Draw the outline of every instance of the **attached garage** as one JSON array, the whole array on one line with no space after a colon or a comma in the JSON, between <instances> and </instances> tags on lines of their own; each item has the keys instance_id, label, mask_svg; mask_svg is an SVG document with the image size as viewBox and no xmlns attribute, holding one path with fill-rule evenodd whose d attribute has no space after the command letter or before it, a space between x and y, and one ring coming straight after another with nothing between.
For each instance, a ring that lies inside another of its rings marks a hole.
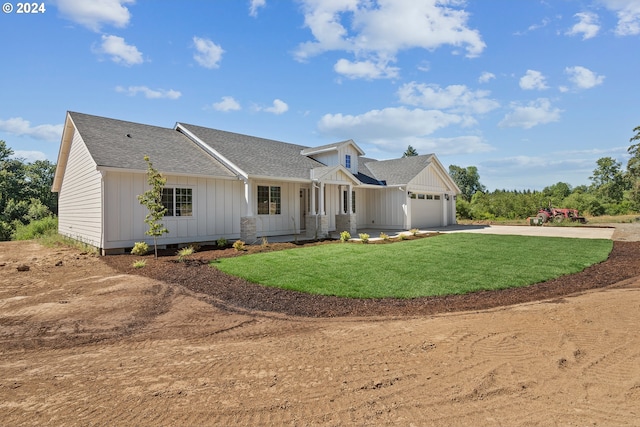
<instances>
[{"instance_id":1,"label":"attached garage","mask_svg":"<svg viewBox=\"0 0 640 427\"><path fill-rule=\"evenodd\" d=\"M441 195L421 193L412 193L409 199L411 218L411 224L412 228L418 228L422 229L432 227L438 227L444 225L443 216L443 201Z\"/></svg>"}]
</instances>

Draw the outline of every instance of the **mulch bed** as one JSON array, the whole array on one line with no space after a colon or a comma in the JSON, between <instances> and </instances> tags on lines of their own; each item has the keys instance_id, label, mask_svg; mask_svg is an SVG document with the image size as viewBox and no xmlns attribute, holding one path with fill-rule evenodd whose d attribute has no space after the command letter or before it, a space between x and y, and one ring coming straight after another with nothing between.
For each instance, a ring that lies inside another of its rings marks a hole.
<instances>
[{"instance_id":1,"label":"mulch bed","mask_svg":"<svg viewBox=\"0 0 640 427\"><path fill-rule=\"evenodd\" d=\"M120 272L140 275L184 287L192 291L207 295L207 301L221 308L232 311L243 310L274 312L297 316L314 317L366 316L409 316L484 309L546 299L554 299L592 289L602 288L640 275L640 242L615 241L612 252L606 261L589 267L581 272L526 287L492 291L484 291L463 295L455 295L440 297L424 297L412 299L354 299L314 295L258 285L236 277L230 276L208 265L209 261L217 258L320 244L336 244L326 241L303 244L283 243L249 246L247 252L238 252L231 248L225 249L203 248L184 262L177 262L176 249L162 251L156 260L151 254L143 257L128 255L118 255L103 257L103 261ZM133 269L133 262L144 258L148 264L143 268Z\"/></svg>"}]
</instances>

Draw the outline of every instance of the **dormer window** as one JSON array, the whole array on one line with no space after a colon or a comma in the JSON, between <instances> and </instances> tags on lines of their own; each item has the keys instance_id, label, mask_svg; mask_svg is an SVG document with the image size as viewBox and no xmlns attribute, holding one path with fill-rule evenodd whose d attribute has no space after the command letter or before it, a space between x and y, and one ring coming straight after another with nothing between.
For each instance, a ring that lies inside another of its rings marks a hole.
<instances>
[{"instance_id":1,"label":"dormer window","mask_svg":"<svg viewBox=\"0 0 640 427\"><path fill-rule=\"evenodd\" d=\"M345 167L348 169L352 168L351 167L351 155L347 154L346 156L345 154Z\"/></svg>"}]
</instances>

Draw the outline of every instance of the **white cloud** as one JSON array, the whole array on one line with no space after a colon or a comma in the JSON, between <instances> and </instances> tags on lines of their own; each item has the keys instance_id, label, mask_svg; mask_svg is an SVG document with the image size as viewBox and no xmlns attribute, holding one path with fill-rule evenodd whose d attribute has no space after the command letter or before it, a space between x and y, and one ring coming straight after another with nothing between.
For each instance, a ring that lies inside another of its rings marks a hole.
<instances>
[{"instance_id":1,"label":"white cloud","mask_svg":"<svg viewBox=\"0 0 640 427\"><path fill-rule=\"evenodd\" d=\"M353 53L356 60L348 63L336 64L336 71L343 70L347 64L369 65L374 64L387 64L395 61L396 54L400 51L418 48L433 50L445 45L465 49L468 57L478 56L486 46L477 30L470 29L467 25L468 12L455 8L463 3L459 0L381 0L377 2L366 0L334 0L328 1L302 0L305 19L305 25L311 30L314 40L299 45L295 54L297 59L302 61L327 51L343 51ZM353 78L359 74L371 79L371 72L350 73ZM394 72L386 74L387 78L396 77ZM352 71L354 67L346 67L346 71ZM378 69L386 68L378 65Z\"/></svg>"},{"instance_id":2,"label":"white cloud","mask_svg":"<svg viewBox=\"0 0 640 427\"><path fill-rule=\"evenodd\" d=\"M56 4L60 13L66 18L97 32L100 30L103 25L110 25L119 28L126 27L130 21L131 15L126 5L135 3L135 0L56 0Z\"/></svg>"},{"instance_id":3,"label":"white cloud","mask_svg":"<svg viewBox=\"0 0 640 427\"><path fill-rule=\"evenodd\" d=\"M483 72L479 78L478 81L480 83L486 83L490 81L491 80L496 78L495 74L488 72Z\"/></svg>"},{"instance_id":4,"label":"white cloud","mask_svg":"<svg viewBox=\"0 0 640 427\"><path fill-rule=\"evenodd\" d=\"M630 36L640 34L640 2L637 0L600 0L600 3L604 4L606 8L616 13L618 20L617 26L615 31L618 36Z\"/></svg>"},{"instance_id":5,"label":"white cloud","mask_svg":"<svg viewBox=\"0 0 640 427\"><path fill-rule=\"evenodd\" d=\"M566 34L571 35L578 35L582 34L583 40L587 40L596 36L600 29L600 26L598 21L598 17L595 13L587 12L583 12L573 15L580 21L574 25Z\"/></svg>"},{"instance_id":6,"label":"white cloud","mask_svg":"<svg viewBox=\"0 0 640 427\"><path fill-rule=\"evenodd\" d=\"M279 99L275 99L272 106L270 107L265 108L261 109L260 110L278 115L285 113L288 109L289 108L287 104L281 100Z\"/></svg>"},{"instance_id":7,"label":"white cloud","mask_svg":"<svg viewBox=\"0 0 640 427\"><path fill-rule=\"evenodd\" d=\"M44 124L45 125L31 126L30 122L20 117L16 117L5 120L0 120L0 131L8 132L17 136L25 136L40 140L49 141L59 141L63 131L63 124L56 125Z\"/></svg>"},{"instance_id":8,"label":"white cloud","mask_svg":"<svg viewBox=\"0 0 640 427\"><path fill-rule=\"evenodd\" d=\"M94 49L94 52L109 55L114 62L128 66L143 63L144 61L141 53L134 45L128 45L122 37L110 35L102 35L102 44L100 48Z\"/></svg>"},{"instance_id":9,"label":"white cloud","mask_svg":"<svg viewBox=\"0 0 640 427\"><path fill-rule=\"evenodd\" d=\"M574 66L565 68L565 73L569 75L569 79L577 88L582 89L589 89L599 85L604 82L605 76L599 75L588 69L584 67L580 66Z\"/></svg>"},{"instance_id":10,"label":"white cloud","mask_svg":"<svg viewBox=\"0 0 640 427\"><path fill-rule=\"evenodd\" d=\"M265 7L266 3L266 0L251 0L250 3L250 8L249 15L253 17L257 17L259 8Z\"/></svg>"},{"instance_id":11,"label":"white cloud","mask_svg":"<svg viewBox=\"0 0 640 427\"><path fill-rule=\"evenodd\" d=\"M145 86L130 86L126 88L120 86L116 86L116 91L120 93L125 93L130 96L134 96L141 92L147 99L159 99L163 98L175 100L181 97L181 92L170 89L170 90L159 89L153 90Z\"/></svg>"},{"instance_id":12,"label":"white cloud","mask_svg":"<svg viewBox=\"0 0 640 427\"><path fill-rule=\"evenodd\" d=\"M562 110L557 108L553 108L550 101L545 98L540 98L525 105L516 103L511 104L512 111L506 115L502 121L498 125L501 127L520 127L528 129L538 125L559 121Z\"/></svg>"},{"instance_id":13,"label":"white cloud","mask_svg":"<svg viewBox=\"0 0 640 427\"><path fill-rule=\"evenodd\" d=\"M193 39L194 46L197 52L194 54L194 58L198 64L206 68L211 69L218 68L224 52L225 52L221 47L210 40L194 36Z\"/></svg>"},{"instance_id":14,"label":"white cloud","mask_svg":"<svg viewBox=\"0 0 640 427\"><path fill-rule=\"evenodd\" d=\"M398 76L398 67L391 67L386 63L375 63L368 60L366 61L352 62L346 59L341 59L334 65L334 69L337 73L352 79L360 78L369 79L390 78L394 78Z\"/></svg>"},{"instance_id":15,"label":"white cloud","mask_svg":"<svg viewBox=\"0 0 640 427\"><path fill-rule=\"evenodd\" d=\"M42 161L47 160L46 156L43 152L39 151L35 151L15 150L12 158L20 159L24 159L28 163L32 163L36 161Z\"/></svg>"},{"instance_id":16,"label":"white cloud","mask_svg":"<svg viewBox=\"0 0 640 427\"><path fill-rule=\"evenodd\" d=\"M360 143L372 145L378 150L386 152L395 157L410 144L422 154L436 152L441 155L484 152L494 150L478 136L462 136L451 138L434 138L430 136L438 130L451 125L463 125L465 118L457 115L449 114L437 110L411 109L402 107L377 110L372 110L360 115L325 114L318 123L318 128L321 133L336 138L352 138Z\"/></svg>"},{"instance_id":17,"label":"white cloud","mask_svg":"<svg viewBox=\"0 0 640 427\"><path fill-rule=\"evenodd\" d=\"M410 82L400 87L398 91L398 95L401 102L408 105L430 108L449 110L453 112L462 112L472 114L483 114L499 107L499 102L488 98L491 92L482 90L472 91L464 85L451 85L444 88L434 84L421 84L414 82Z\"/></svg>"},{"instance_id":18,"label":"white cloud","mask_svg":"<svg viewBox=\"0 0 640 427\"><path fill-rule=\"evenodd\" d=\"M237 111L241 109L240 105L233 97L229 96L224 96L220 102L213 104L213 108L218 111L224 111L222 112L233 111Z\"/></svg>"},{"instance_id":19,"label":"white cloud","mask_svg":"<svg viewBox=\"0 0 640 427\"><path fill-rule=\"evenodd\" d=\"M458 115L448 114L437 110L409 109L402 107L388 108L380 110L372 110L360 115L327 114L322 117L318 125L321 132L326 134L340 136L353 134L365 139L388 138L430 135L437 130L453 124L460 124L463 119Z\"/></svg>"},{"instance_id":20,"label":"white cloud","mask_svg":"<svg viewBox=\"0 0 640 427\"><path fill-rule=\"evenodd\" d=\"M546 84L546 79L541 72L534 70L527 70L526 74L520 79L519 84L522 89L527 90L543 90L549 88Z\"/></svg>"}]
</instances>

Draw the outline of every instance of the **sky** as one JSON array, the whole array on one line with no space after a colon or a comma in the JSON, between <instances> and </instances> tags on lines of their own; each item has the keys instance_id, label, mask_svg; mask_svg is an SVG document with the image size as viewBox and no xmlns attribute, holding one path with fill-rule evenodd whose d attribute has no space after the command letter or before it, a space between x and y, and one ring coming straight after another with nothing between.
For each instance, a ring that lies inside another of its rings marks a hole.
<instances>
[{"instance_id":1,"label":"sky","mask_svg":"<svg viewBox=\"0 0 640 427\"><path fill-rule=\"evenodd\" d=\"M67 110L170 128L181 122L308 146L316 146L351 139L371 158L380 160L400 157L410 144L420 154L435 153L443 165L477 166L481 182L489 189L538 190L562 181L574 186L587 185L599 158L612 157L626 167L628 142L640 122L640 0L157 0L59 0L22 4L12 1L3 3L0 24L0 137L25 161L45 160L56 163Z\"/></svg>"}]
</instances>

